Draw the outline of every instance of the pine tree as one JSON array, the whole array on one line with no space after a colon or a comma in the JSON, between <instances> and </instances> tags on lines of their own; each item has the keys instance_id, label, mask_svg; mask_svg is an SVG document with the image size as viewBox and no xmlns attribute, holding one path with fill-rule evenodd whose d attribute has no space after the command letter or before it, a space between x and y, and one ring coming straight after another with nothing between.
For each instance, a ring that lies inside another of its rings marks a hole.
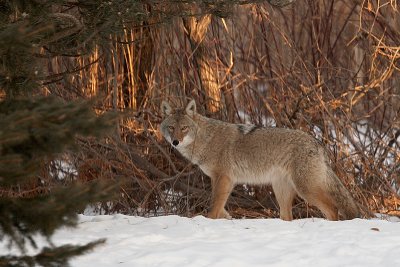
<instances>
[{"instance_id":1,"label":"pine tree","mask_svg":"<svg viewBox=\"0 0 400 267\"><path fill-rule=\"evenodd\" d=\"M97 116L91 108L91 102L85 101L66 102L53 96L44 96L41 92L43 86L41 75L45 72L40 60L43 49L50 49L59 52L76 45L80 37L84 38L85 34L79 35L83 25L71 15L53 11L62 8L61 1L1 1L0 6L0 213L0 240L18 248L22 255L0 255L0 266L67 266L70 258L84 253L105 241L99 240L83 245L72 245L56 246L50 240L55 230L63 226L74 227L77 222L77 211L85 209L86 204L109 199L116 186L108 183L71 184L67 186L51 187L47 193L24 197L18 194L18 189L38 179L42 166L68 149L74 149L75 136L101 136L112 127L115 115L109 114ZM48 242L48 246L43 248L37 255L26 255L26 249L28 245L38 249L35 236L44 236Z\"/></svg>"}]
</instances>

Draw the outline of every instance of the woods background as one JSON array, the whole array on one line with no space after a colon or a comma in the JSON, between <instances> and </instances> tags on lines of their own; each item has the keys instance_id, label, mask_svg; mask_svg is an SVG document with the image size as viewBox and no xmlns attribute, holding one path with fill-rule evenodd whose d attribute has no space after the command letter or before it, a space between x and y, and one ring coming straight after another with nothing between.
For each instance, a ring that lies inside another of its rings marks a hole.
<instances>
[{"instance_id":1,"label":"woods background","mask_svg":"<svg viewBox=\"0 0 400 267\"><path fill-rule=\"evenodd\" d=\"M191 165L159 137L158 125L162 119L159 110L161 101L166 99L181 106L190 98L195 99L202 114L225 121L301 129L311 134L326 145L335 171L358 201L376 212L400 215L400 15L397 1L298 0L294 3L280 9L267 3L247 3L240 1L217 1L210 3L191 1L162 2L146 1L129 6L123 1L103 2L91 10L92 1L67 1L62 5L53 7L56 26L64 29L59 36L53 35L40 45L35 56L41 67L33 76L40 85L39 95L55 95L66 101L81 99L93 99L93 107L99 115L111 109L122 113L113 133L102 139L78 137L79 151L73 150L48 160L43 166L43 171L36 181L20 187L1 191L2 195L25 197L48 192L54 186L78 180L86 184L94 180L109 180L121 184L117 198L92 207L98 212L107 213L118 212L138 215L175 214L190 216L206 213L210 196L210 181L199 169ZM229 200L227 209L236 217L279 217L277 205L270 187L237 186ZM294 211L294 218L322 215L298 199ZM127 19L124 13L136 15L133 19ZM113 19L121 25L116 32ZM109 14L109 20L102 20L103 14ZM14 14L19 18L25 14Z\"/></svg>"}]
</instances>

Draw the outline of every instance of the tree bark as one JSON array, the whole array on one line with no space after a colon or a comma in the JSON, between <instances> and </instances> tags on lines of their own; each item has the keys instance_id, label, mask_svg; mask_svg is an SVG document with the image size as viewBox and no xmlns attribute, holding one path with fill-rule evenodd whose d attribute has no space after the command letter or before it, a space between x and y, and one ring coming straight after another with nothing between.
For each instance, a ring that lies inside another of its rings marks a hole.
<instances>
[{"instance_id":1,"label":"tree bark","mask_svg":"<svg viewBox=\"0 0 400 267\"><path fill-rule=\"evenodd\" d=\"M220 101L221 99L220 90L218 82L218 74L215 69L214 70L210 64L211 60L211 55L208 48L203 42L209 25L211 21L211 15L206 15L199 18L191 17L183 19L185 30L190 42L197 73L200 79L201 90L205 93L206 101L206 107L208 111L215 113L219 111L221 107Z\"/></svg>"}]
</instances>

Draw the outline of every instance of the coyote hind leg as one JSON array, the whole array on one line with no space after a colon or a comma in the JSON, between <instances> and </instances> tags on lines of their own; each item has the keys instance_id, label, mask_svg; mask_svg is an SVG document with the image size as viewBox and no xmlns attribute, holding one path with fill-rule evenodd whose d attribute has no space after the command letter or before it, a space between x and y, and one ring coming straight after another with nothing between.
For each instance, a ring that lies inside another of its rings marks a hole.
<instances>
[{"instance_id":1,"label":"coyote hind leg","mask_svg":"<svg viewBox=\"0 0 400 267\"><path fill-rule=\"evenodd\" d=\"M297 181L318 181L318 179L312 179L313 175L311 172L308 176L312 178L305 178L294 180L296 185L296 189L301 198L302 198L307 202L312 205L317 207L324 215L328 220L337 221L338 219L338 209L335 202L330 195L328 190L324 184L319 182L314 182L313 186L309 186L308 184L303 182L301 184Z\"/></svg>"},{"instance_id":2,"label":"coyote hind leg","mask_svg":"<svg viewBox=\"0 0 400 267\"><path fill-rule=\"evenodd\" d=\"M290 182L286 179L282 177L282 178L272 183L272 187L278 203L279 204L280 212L280 218L283 220L289 221L293 220L292 210L292 206L295 195L296 197L296 192Z\"/></svg>"},{"instance_id":3,"label":"coyote hind leg","mask_svg":"<svg viewBox=\"0 0 400 267\"><path fill-rule=\"evenodd\" d=\"M218 218L225 218L229 219L231 218L229 214L225 209L225 205L228 199L233 188L233 183L228 176L220 176L217 178L211 179L212 183L212 205L211 210L208 215L209 218L217 219Z\"/></svg>"},{"instance_id":4,"label":"coyote hind leg","mask_svg":"<svg viewBox=\"0 0 400 267\"><path fill-rule=\"evenodd\" d=\"M327 191L321 188L318 190L316 190L310 200L310 203L314 205L319 209L320 209L327 219L333 221L337 221L338 219L338 210L334 202L331 197Z\"/></svg>"}]
</instances>

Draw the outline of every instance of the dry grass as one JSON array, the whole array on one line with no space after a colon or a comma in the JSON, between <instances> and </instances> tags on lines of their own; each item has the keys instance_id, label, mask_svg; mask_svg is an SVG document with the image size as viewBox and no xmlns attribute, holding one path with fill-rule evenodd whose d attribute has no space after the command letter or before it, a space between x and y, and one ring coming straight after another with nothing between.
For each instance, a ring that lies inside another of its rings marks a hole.
<instances>
[{"instance_id":1,"label":"dry grass","mask_svg":"<svg viewBox=\"0 0 400 267\"><path fill-rule=\"evenodd\" d=\"M309 132L324 143L328 149L335 170L357 199L372 210L387 213L399 213L400 159L400 22L399 8L396 1L299 1L283 9L274 9L266 4L241 6L231 11L232 19L212 18L201 45L206 48L207 65L211 66L219 90L207 93L200 78L196 49L180 18L173 19L170 23L145 25L127 30L123 36L111 36L112 48L98 47L89 55L76 58L57 56L49 64L49 75L70 71L62 80L47 85L48 91L68 99L97 96L99 100L95 108L100 112L113 109L125 112L116 135L104 141L80 140L82 153L68 155L78 171L78 178L82 180L103 179L124 180L120 198L113 203L104 204L102 208L107 212L115 211L143 215L162 213L171 213L187 215L204 214L208 206L210 182L197 168L188 164L160 138L157 127L160 122L159 105L163 98L183 103L189 97L196 99L203 114L232 122L246 122L269 126L296 128ZM237 186L229 202L229 208L235 216L277 216L276 202L269 187L249 187ZM311 216L317 213L300 201L296 205L295 216ZM209 108L210 100L219 104Z\"/></svg>"}]
</instances>

